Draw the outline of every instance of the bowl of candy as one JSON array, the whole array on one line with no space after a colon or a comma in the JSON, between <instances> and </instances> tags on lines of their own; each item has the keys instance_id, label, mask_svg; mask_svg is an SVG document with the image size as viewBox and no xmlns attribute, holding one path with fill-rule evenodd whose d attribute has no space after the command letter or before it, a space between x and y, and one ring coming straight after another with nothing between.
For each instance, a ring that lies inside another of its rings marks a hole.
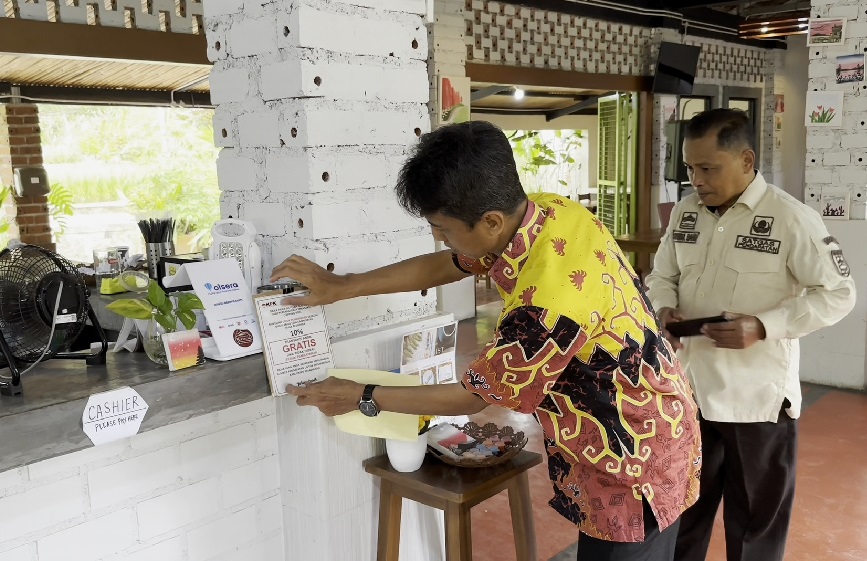
<instances>
[{"instance_id":1,"label":"bowl of candy","mask_svg":"<svg viewBox=\"0 0 867 561\"><path fill-rule=\"evenodd\" d=\"M446 424L436 425L427 432L428 440L428 449L432 455L447 464L459 467L489 467L505 462L515 456L527 444L527 438L523 432L515 432L511 426L498 427L494 422L480 426L473 421L461 426Z\"/></svg>"}]
</instances>

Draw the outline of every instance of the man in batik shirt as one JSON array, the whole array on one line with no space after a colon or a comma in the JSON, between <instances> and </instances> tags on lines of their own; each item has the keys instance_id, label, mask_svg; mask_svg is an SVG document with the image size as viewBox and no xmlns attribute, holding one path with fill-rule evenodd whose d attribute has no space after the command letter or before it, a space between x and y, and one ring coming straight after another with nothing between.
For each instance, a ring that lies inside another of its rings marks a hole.
<instances>
[{"instance_id":1,"label":"man in batik shirt","mask_svg":"<svg viewBox=\"0 0 867 561\"><path fill-rule=\"evenodd\" d=\"M444 127L424 136L401 171L396 194L405 208L430 222L434 237L452 250L422 256L363 274L336 275L296 255L276 268L271 278L291 277L311 288L310 296L291 300L298 304L323 304L358 296L423 289L459 280L468 275L486 273L494 280L505 304L494 338L464 374L461 384L413 387L366 386L332 378L318 384L286 388L303 405L314 405L330 416L361 408L368 415L382 410L416 414L452 415L477 413L490 403L535 416L543 428L554 494L550 505L580 529L579 559L672 561L680 514L696 501L700 460L696 408L689 386L667 340L660 334L655 315L631 267L602 223L580 205L562 197L546 194L525 195L519 180L510 145L503 132L487 122L472 122Z\"/></svg>"}]
</instances>

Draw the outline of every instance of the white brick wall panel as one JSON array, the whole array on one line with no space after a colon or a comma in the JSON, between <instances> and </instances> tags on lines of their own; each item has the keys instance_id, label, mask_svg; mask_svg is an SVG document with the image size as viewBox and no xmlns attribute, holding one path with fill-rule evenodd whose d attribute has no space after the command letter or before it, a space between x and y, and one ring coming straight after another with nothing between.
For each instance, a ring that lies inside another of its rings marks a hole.
<instances>
[{"instance_id":1,"label":"white brick wall panel","mask_svg":"<svg viewBox=\"0 0 867 561\"><path fill-rule=\"evenodd\" d=\"M252 159L238 156L237 151L229 148L225 148L220 151L217 160L217 168L218 184L221 190L228 191L250 191L255 189L257 185L257 176L256 171L257 165Z\"/></svg>"},{"instance_id":2,"label":"white brick wall panel","mask_svg":"<svg viewBox=\"0 0 867 561\"><path fill-rule=\"evenodd\" d=\"M431 234L401 239L398 243L398 261L433 252L435 248L435 243Z\"/></svg>"},{"instance_id":3,"label":"white brick wall panel","mask_svg":"<svg viewBox=\"0 0 867 561\"><path fill-rule=\"evenodd\" d=\"M354 6L362 6L382 10L406 13L420 15L426 14L426 0L334 0L335 2Z\"/></svg>"},{"instance_id":4,"label":"white brick wall panel","mask_svg":"<svg viewBox=\"0 0 867 561\"><path fill-rule=\"evenodd\" d=\"M279 459L275 456L269 456L260 460L221 474L221 488L223 508L231 508L242 503L261 496L278 492L279 488Z\"/></svg>"},{"instance_id":5,"label":"white brick wall panel","mask_svg":"<svg viewBox=\"0 0 867 561\"><path fill-rule=\"evenodd\" d=\"M827 149L835 146L835 139L833 134L822 134L815 133L807 135L806 142L807 149L811 151L819 149Z\"/></svg>"},{"instance_id":6,"label":"white brick wall panel","mask_svg":"<svg viewBox=\"0 0 867 561\"><path fill-rule=\"evenodd\" d=\"M219 504L219 485L217 479L209 479L196 484L185 487L140 503L135 507L138 518L140 539L147 540L173 530L177 530L195 522L204 520L218 513L220 509Z\"/></svg>"},{"instance_id":7,"label":"white brick wall panel","mask_svg":"<svg viewBox=\"0 0 867 561\"><path fill-rule=\"evenodd\" d=\"M280 146L280 130L279 125L280 115L278 111L261 111L242 114L238 118L238 127L240 143L241 147L245 148L262 147L269 147L276 148Z\"/></svg>"},{"instance_id":8,"label":"white brick wall panel","mask_svg":"<svg viewBox=\"0 0 867 561\"><path fill-rule=\"evenodd\" d=\"M243 0L204 0L203 4L204 16L209 19L240 13L244 4Z\"/></svg>"},{"instance_id":9,"label":"white brick wall panel","mask_svg":"<svg viewBox=\"0 0 867 561\"><path fill-rule=\"evenodd\" d=\"M426 30L420 18L414 27L401 22L364 19L354 16L322 12L308 6L300 6L291 12L286 25L290 30L286 38L289 45L305 48L319 48L339 52L360 55L391 56L424 60L428 57Z\"/></svg>"},{"instance_id":10,"label":"white brick wall panel","mask_svg":"<svg viewBox=\"0 0 867 561\"><path fill-rule=\"evenodd\" d=\"M0 499L0 512L4 516L0 527L0 543L44 529L54 525L80 516L86 509L86 499L82 478L76 476L30 489L26 491Z\"/></svg>"},{"instance_id":11,"label":"white brick wall panel","mask_svg":"<svg viewBox=\"0 0 867 561\"><path fill-rule=\"evenodd\" d=\"M840 183L844 185L863 185L867 184L867 169L861 166L853 166L849 165L841 168L837 168L839 173Z\"/></svg>"},{"instance_id":12,"label":"white brick wall panel","mask_svg":"<svg viewBox=\"0 0 867 561\"><path fill-rule=\"evenodd\" d=\"M454 32L458 32L461 37L463 36L466 24L465 18L462 12L458 14L442 13L435 13L435 24L438 29L440 27L454 30ZM465 50L462 45L462 50Z\"/></svg>"},{"instance_id":13,"label":"white brick wall panel","mask_svg":"<svg viewBox=\"0 0 867 561\"><path fill-rule=\"evenodd\" d=\"M867 148L867 134L860 133L856 134L849 133L851 134L843 134L841 137L841 148L845 149L860 148ZM845 106L845 99L844 104Z\"/></svg>"},{"instance_id":14,"label":"white brick wall panel","mask_svg":"<svg viewBox=\"0 0 867 561\"><path fill-rule=\"evenodd\" d=\"M823 152L822 164L828 166L849 166L851 158L849 152Z\"/></svg>"},{"instance_id":15,"label":"white brick wall panel","mask_svg":"<svg viewBox=\"0 0 867 561\"><path fill-rule=\"evenodd\" d=\"M277 428L275 415L270 415L254 422L254 426L256 437L256 453L258 457L267 456L277 454Z\"/></svg>"},{"instance_id":16,"label":"white brick wall panel","mask_svg":"<svg viewBox=\"0 0 867 561\"><path fill-rule=\"evenodd\" d=\"M187 537L189 561L205 561L234 548L239 544L244 544L254 541L257 535L256 508L252 506L189 532Z\"/></svg>"},{"instance_id":17,"label":"white brick wall panel","mask_svg":"<svg viewBox=\"0 0 867 561\"><path fill-rule=\"evenodd\" d=\"M227 35L229 51L232 57L239 58L268 53L275 51L277 47L277 29L273 18L264 17L262 18L248 18L237 22L232 25Z\"/></svg>"},{"instance_id":18,"label":"white brick wall panel","mask_svg":"<svg viewBox=\"0 0 867 561\"><path fill-rule=\"evenodd\" d=\"M87 476L91 508L98 509L122 502L133 497L146 495L164 487L181 483L179 450L175 445L161 450L126 460L90 471Z\"/></svg>"},{"instance_id":19,"label":"white brick wall panel","mask_svg":"<svg viewBox=\"0 0 867 561\"><path fill-rule=\"evenodd\" d=\"M237 125L235 120L231 111L224 107L216 107L213 118L213 126L214 142L217 147L233 147L237 146Z\"/></svg>"},{"instance_id":20,"label":"white brick wall panel","mask_svg":"<svg viewBox=\"0 0 867 561\"><path fill-rule=\"evenodd\" d=\"M283 528L283 510L282 499L279 493L258 503L257 508L257 522L260 533L267 534L272 531Z\"/></svg>"},{"instance_id":21,"label":"white brick wall panel","mask_svg":"<svg viewBox=\"0 0 867 561\"><path fill-rule=\"evenodd\" d=\"M217 426L221 429L229 428L244 424L253 423L258 420L275 414L275 398L269 396L230 407L217 412Z\"/></svg>"},{"instance_id":22,"label":"white brick wall panel","mask_svg":"<svg viewBox=\"0 0 867 561\"><path fill-rule=\"evenodd\" d=\"M0 558L3 561L37 561L36 543L33 543L0 553Z\"/></svg>"},{"instance_id":23,"label":"white brick wall panel","mask_svg":"<svg viewBox=\"0 0 867 561\"><path fill-rule=\"evenodd\" d=\"M20 468L14 468L1 473L0 474L0 495L2 495L9 491L9 490L19 486L27 481L27 470L25 466Z\"/></svg>"},{"instance_id":24,"label":"white brick wall panel","mask_svg":"<svg viewBox=\"0 0 867 561\"><path fill-rule=\"evenodd\" d=\"M323 239L386 232L392 232L416 228L423 225L421 220L411 216L400 207L396 200L378 200L363 205L353 202L330 204L312 204L306 206L297 213L304 220L304 228L295 231L297 236L308 239Z\"/></svg>"},{"instance_id":25,"label":"white brick wall panel","mask_svg":"<svg viewBox=\"0 0 867 561\"><path fill-rule=\"evenodd\" d=\"M187 561L186 556L186 541L185 536L178 536L141 549L137 549L132 553L128 553L123 557L123 561Z\"/></svg>"},{"instance_id":26,"label":"white brick wall panel","mask_svg":"<svg viewBox=\"0 0 867 561\"><path fill-rule=\"evenodd\" d=\"M57 476L71 476L82 472L84 466L109 462L113 458L120 458L128 449L128 444L126 440L121 440L97 446L92 446L70 454L66 454L31 464L27 468L30 482Z\"/></svg>"},{"instance_id":27,"label":"white brick wall panel","mask_svg":"<svg viewBox=\"0 0 867 561\"><path fill-rule=\"evenodd\" d=\"M258 543L247 545L239 548L237 552L230 553L213 560L216 561L254 561L258 560L277 561L282 561L284 558L284 545L282 533L277 532L271 536ZM286 561L294 561L290 556Z\"/></svg>"},{"instance_id":28,"label":"white brick wall panel","mask_svg":"<svg viewBox=\"0 0 867 561\"><path fill-rule=\"evenodd\" d=\"M210 74L209 79L211 98L211 102L216 105L231 102L243 101L249 95L250 85L249 69L241 68L222 69L222 63L218 62L213 68Z\"/></svg>"},{"instance_id":29,"label":"white brick wall panel","mask_svg":"<svg viewBox=\"0 0 867 561\"><path fill-rule=\"evenodd\" d=\"M244 424L201 437L180 444L181 464L181 471L185 479L193 481L218 474L224 470L250 463L255 455L255 432L252 424Z\"/></svg>"},{"instance_id":30,"label":"white brick wall panel","mask_svg":"<svg viewBox=\"0 0 867 561\"><path fill-rule=\"evenodd\" d=\"M815 169L807 168L805 172L805 180L806 184L829 184L834 182L834 175L831 170L823 169Z\"/></svg>"},{"instance_id":31,"label":"white brick wall panel","mask_svg":"<svg viewBox=\"0 0 867 561\"><path fill-rule=\"evenodd\" d=\"M266 161L266 186L272 193L291 192L299 193L318 192L325 189L321 184L321 175L327 171L328 163L303 156L294 156L273 154ZM317 170L320 179L318 185L314 180Z\"/></svg>"},{"instance_id":32,"label":"white brick wall panel","mask_svg":"<svg viewBox=\"0 0 867 561\"><path fill-rule=\"evenodd\" d=\"M423 134L431 128L426 105L419 104L405 111L343 111L323 109L297 110L293 108L284 111L281 133L281 137L287 146L325 146L374 144L406 146L416 140L416 130ZM296 136L292 136L292 129L296 130Z\"/></svg>"},{"instance_id":33,"label":"white brick wall panel","mask_svg":"<svg viewBox=\"0 0 867 561\"><path fill-rule=\"evenodd\" d=\"M119 553L135 544L137 535L135 514L132 509L123 509L58 532L38 540L39 561L88 561Z\"/></svg>"},{"instance_id":34,"label":"white brick wall panel","mask_svg":"<svg viewBox=\"0 0 867 561\"><path fill-rule=\"evenodd\" d=\"M330 243L325 251L314 251L314 261L321 266L327 268L329 264L333 264L333 270L336 274L359 273L366 272L373 269L394 263L397 259L397 244L391 241L371 242L356 244L349 244L343 241L337 241Z\"/></svg>"},{"instance_id":35,"label":"white brick wall panel","mask_svg":"<svg viewBox=\"0 0 867 561\"><path fill-rule=\"evenodd\" d=\"M208 59L212 62L228 59L228 51L226 39L227 35L226 26L222 20L214 20L212 26L206 31L207 53ZM137 26L139 22L137 16Z\"/></svg>"},{"instance_id":36,"label":"white brick wall panel","mask_svg":"<svg viewBox=\"0 0 867 561\"><path fill-rule=\"evenodd\" d=\"M828 11L827 17L836 18L856 19L858 17L860 4L843 5L839 3L831 7ZM856 37L848 34L848 24L847 26L846 33L847 37Z\"/></svg>"},{"instance_id":37,"label":"white brick wall panel","mask_svg":"<svg viewBox=\"0 0 867 561\"><path fill-rule=\"evenodd\" d=\"M174 444L213 432L217 417L217 413L211 413L161 427L135 435L128 440L132 450L140 452L146 452L163 449Z\"/></svg>"},{"instance_id":38,"label":"white brick wall panel","mask_svg":"<svg viewBox=\"0 0 867 561\"><path fill-rule=\"evenodd\" d=\"M368 317L373 317L382 311L376 311L371 302L372 297L359 297L324 306L327 320L329 328Z\"/></svg>"},{"instance_id":39,"label":"white brick wall panel","mask_svg":"<svg viewBox=\"0 0 867 561\"><path fill-rule=\"evenodd\" d=\"M288 232L290 216L290 211L288 207L282 203L244 203L241 209L240 218L251 221L256 227L258 233L262 235L273 236L282 236Z\"/></svg>"}]
</instances>

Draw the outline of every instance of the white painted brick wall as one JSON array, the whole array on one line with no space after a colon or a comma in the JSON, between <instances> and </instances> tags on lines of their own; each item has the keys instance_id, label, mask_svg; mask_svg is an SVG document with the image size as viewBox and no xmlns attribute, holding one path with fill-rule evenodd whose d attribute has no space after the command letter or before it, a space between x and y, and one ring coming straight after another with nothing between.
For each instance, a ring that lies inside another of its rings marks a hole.
<instances>
[{"instance_id":1,"label":"white painted brick wall","mask_svg":"<svg viewBox=\"0 0 867 561\"><path fill-rule=\"evenodd\" d=\"M190 561L194 559L228 559L242 551L274 551L275 529L283 526L279 508L274 507L274 497L279 497L275 399L266 398L150 431L130 438L0 473L0 561ZM268 557L234 557L240 561L282 561L281 554ZM268 515L269 522L263 526L263 513ZM235 531L222 531L230 525Z\"/></svg>"},{"instance_id":2,"label":"white painted brick wall","mask_svg":"<svg viewBox=\"0 0 867 561\"><path fill-rule=\"evenodd\" d=\"M241 148L268 147L280 147L280 135L279 124L280 116L277 111L262 111L260 112L246 113L238 116L238 129Z\"/></svg>"},{"instance_id":3,"label":"white painted brick wall","mask_svg":"<svg viewBox=\"0 0 867 561\"><path fill-rule=\"evenodd\" d=\"M257 19L243 19L232 26L227 36L229 54L235 58L242 58L260 54L269 53L276 50L277 38L277 28L273 18L264 17Z\"/></svg>"},{"instance_id":4,"label":"white painted brick wall","mask_svg":"<svg viewBox=\"0 0 867 561\"><path fill-rule=\"evenodd\" d=\"M254 190L257 186L256 163L251 159L238 156L235 149L225 148L220 151L217 160L218 184L223 191L247 191Z\"/></svg>"},{"instance_id":5,"label":"white painted brick wall","mask_svg":"<svg viewBox=\"0 0 867 561\"><path fill-rule=\"evenodd\" d=\"M250 73L248 69L244 68L224 68L222 62L218 62L214 66L210 74L209 79L211 90L211 102L216 105L232 102L243 101L248 96L250 87Z\"/></svg>"}]
</instances>

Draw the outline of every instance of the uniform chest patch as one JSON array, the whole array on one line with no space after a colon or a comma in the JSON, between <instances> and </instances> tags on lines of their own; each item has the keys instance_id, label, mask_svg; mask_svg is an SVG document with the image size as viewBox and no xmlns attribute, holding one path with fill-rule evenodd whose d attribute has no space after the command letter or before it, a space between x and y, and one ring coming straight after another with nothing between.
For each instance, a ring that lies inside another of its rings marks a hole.
<instances>
[{"instance_id":1,"label":"uniform chest patch","mask_svg":"<svg viewBox=\"0 0 867 561\"><path fill-rule=\"evenodd\" d=\"M735 247L736 248L772 254L778 254L780 249L781 243L779 240L749 236L738 235L736 240Z\"/></svg>"},{"instance_id":2,"label":"uniform chest patch","mask_svg":"<svg viewBox=\"0 0 867 561\"><path fill-rule=\"evenodd\" d=\"M696 225L698 217L698 212L684 212L681 216L680 222L678 227L683 230L695 230Z\"/></svg>"},{"instance_id":3,"label":"uniform chest patch","mask_svg":"<svg viewBox=\"0 0 867 561\"><path fill-rule=\"evenodd\" d=\"M770 236L774 220L774 217L760 216L755 216L749 233L754 236L761 236L765 237Z\"/></svg>"},{"instance_id":4,"label":"uniform chest patch","mask_svg":"<svg viewBox=\"0 0 867 561\"><path fill-rule=\"evenodd\" d=\"M672 238L675 243L681 243L696 244L699 236L699 232L683 231L676 230L672 232Z\"/></svg>"}]
</instances>

